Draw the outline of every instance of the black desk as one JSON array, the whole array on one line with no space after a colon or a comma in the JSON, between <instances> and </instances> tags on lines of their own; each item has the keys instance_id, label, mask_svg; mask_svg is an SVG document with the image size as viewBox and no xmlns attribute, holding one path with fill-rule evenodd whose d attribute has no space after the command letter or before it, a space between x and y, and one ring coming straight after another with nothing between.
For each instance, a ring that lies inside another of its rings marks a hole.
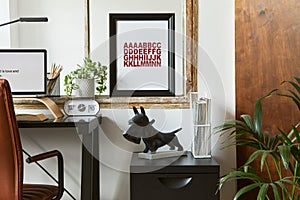
<instances>
[{"instance_id":1,"label":"black desk","mask_svg":"<svg viewBox=\"0 0 300 200\"><path fill-rule=\"evenodd\" d=\"M47 128L70 127L76 127L78 134L82 136L82 164L81 175L81 200L100 200L99 183L100 174L99 171L99 134L98 136L99 129L99 125L101 122L101 116L89 116L87 117L68 117L60 119L50 119L42 122L38 121L18 121L19 128Z\"/></svg>"}]
</instances>

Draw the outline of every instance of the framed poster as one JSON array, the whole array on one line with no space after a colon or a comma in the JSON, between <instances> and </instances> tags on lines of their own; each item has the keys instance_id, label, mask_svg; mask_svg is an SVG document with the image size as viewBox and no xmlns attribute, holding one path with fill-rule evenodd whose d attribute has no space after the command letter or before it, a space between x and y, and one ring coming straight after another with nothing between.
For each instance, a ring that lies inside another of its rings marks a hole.
<instances>
[{"instance_id":1,"label":"framed poster","mask_svg":"<svg viewBox=\"0 0 300 200\"><path fill-rule=\"evenodd\" d=\"M174 96L175 94L175 44L175 22L175 13L143 14L135 14L110 14L110 73L110 96Z\"/></svg>"}]
</instances>

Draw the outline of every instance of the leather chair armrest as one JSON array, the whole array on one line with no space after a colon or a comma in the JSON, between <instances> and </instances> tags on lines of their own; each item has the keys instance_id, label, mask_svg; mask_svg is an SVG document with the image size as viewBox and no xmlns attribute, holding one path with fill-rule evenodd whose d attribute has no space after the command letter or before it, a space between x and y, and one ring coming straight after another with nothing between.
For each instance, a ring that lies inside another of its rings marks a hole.
<instances>
[{"instance_id":1,"label":"leather chair armrest","mask_svg":"<svg viewBox=\"0 0 300 200\"><path fill-rule=\"evenodd\" d=\"M43 153L33 156L27 158L26 161L28 163L30 163L40 161L46 159L51 158L56 156L58 161L58 194L54 200L59 199L62 197L64 190L64 165L62 153L57 150L52 150L54 151L51 151Z\"/></svg>"}]
</instances>

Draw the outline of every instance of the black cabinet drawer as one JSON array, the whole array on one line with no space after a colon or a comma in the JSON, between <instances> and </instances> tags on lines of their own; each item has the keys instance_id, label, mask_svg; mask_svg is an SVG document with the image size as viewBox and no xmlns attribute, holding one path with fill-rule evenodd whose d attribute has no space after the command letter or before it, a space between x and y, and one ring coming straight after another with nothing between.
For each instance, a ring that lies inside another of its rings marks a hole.
<instances>
[{"instance_id":1,"label":"black cabinet drawer","mask_svg":"<svg viewBox=\"0 0 300 200\"><path fill-rule=\"evenodd\" d=\"M148 173L146 174L131 174L130 179L131 177L131 200L154 200L152 199L161 200L181 200L185 199L192 200L219 200L219 194L216 194L217 186L218 174L154 174Z\"/></svg>"},{"instance_id":2,"label":"black cabinet drawer","mask_svg":"<svg viewBox=\"0 0 300 200\"><path fill-rule=\"evenodd\" d=\"M130 194L131 200L206 200L219 200L219 193L216 194L219 176L219 164L213 159L194 159L190 152L185 156L153 160L139 159L136 153L133 155L130 166Z\"/></svg>"}]
</instances>

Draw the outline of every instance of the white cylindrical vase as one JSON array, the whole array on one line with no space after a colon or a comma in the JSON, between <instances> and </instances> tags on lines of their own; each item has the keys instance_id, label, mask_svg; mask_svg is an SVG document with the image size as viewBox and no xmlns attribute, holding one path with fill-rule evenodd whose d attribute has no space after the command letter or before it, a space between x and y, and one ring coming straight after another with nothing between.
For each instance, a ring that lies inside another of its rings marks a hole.
<instances>
[{"instance_id":1,"label":"white cylindrical vase","mask_svg":"<svg viewBox=\"0 0 300 200\"><path fill-rule=\"evenodd\" d=\"M79 87L76 91L75 89L75 96L78 97L94 97L95 93L95 80L93 79L76 79L75 82L78 86Z\"/></svg>"}]
</instances>

